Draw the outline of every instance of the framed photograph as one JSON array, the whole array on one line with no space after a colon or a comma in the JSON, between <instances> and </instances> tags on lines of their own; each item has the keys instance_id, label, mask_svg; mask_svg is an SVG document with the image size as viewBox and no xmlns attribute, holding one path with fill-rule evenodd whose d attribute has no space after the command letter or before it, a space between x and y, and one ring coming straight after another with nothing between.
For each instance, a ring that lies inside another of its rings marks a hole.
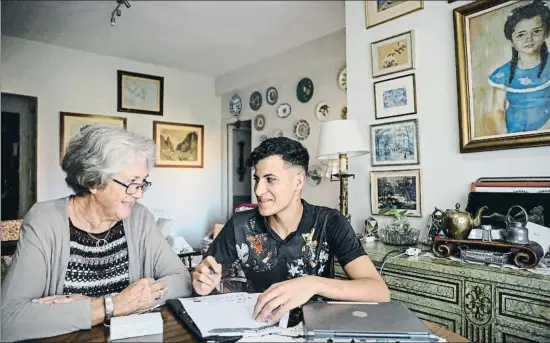
<instances>
[{"instance_id":1,"label":"framed photograph","mask_svg":"<svg viewBox=\"0 0 550 343\"><path fill-rule=\"evenodd\" d=\"M370 126L371 148L371 162L373 167L380 166L411 165L418 165L419 161L418 134L417 119L380 124Z\"/></svg>"},{"instance_id":2,"label":"framed photograph","mask_svg":"<svg viewBox=\"0 0 550 343\"><path fill-rule=\"evenodd\" d=\"M367 29L388 21L392 20L413 12L423 9L424 1L418 1L410 0L406 1L398 0L378 0L374 1L370 0L365 0L366 18L366 27Z\"/></svg>"},{"instance_id":3,"label":"framed photograph","mask_svg":"<svg viewBox=\"0 0 550 343\"><path fill-rule=\"evenodd\" d=\"M550 10L547 2L487 0L479 0L457 8L453 10L457 64L459 132L460 149L461 153L550 145L550 63L548 63L548 37L549 23L542 19L550 17Z\"/></svg>"},{"instance_id":4,"label":"framed photograph","mask_svg":"<svg viewBox=\"0 0 550 343\"><path fill-rule=\"evenodd\" d=\"M408 75L394 78L376 82L374 84L375 112L375 119L381 119L413 114L417 113L416 88L414 73Z\"/></svg>"},{"instance_id":5,"label":"framed photograph","mask_svg":"<svg viewBox=\"0 0 550 343\"><path fill-rule=\"evenodd\" d=\"M62 161L66 148L71 138L78 133L79 133L82 128L88 125L99 124L108 124L127 128L127 119L123 117L100 115L86 114L78 113L60 112L60 161Z\"/></svg>"},{"instance_id":6,"label":"framed photograph","mask_svg":"<svg viewBox=\"0 0 550 343\"><path fill-rule=\"evenodd\" d=\"M118 112L124 112L137 113L163 116L164 77L150 75L118 70L117 75L118 98L117 102Z\"/></svg>"},{"instance_id":7,"label":"framed photograph","mask_svg":"<svg viewBox=\"0 0 550 343\"><path fill-rule=\"evenodd\" d=\"M380 210L387 208L401 210L408 210L407 215L414 217L422 217L421 204L421 174L420 169L412 169L410 170L380 171L375 171L371 172L371 211L373 215L379 214Z\"/></svg>"},{"instance_id":8,"label":"framed photograph","mask_svg":"<svg viewBox=\"0 0 550 343\"><path fill-rule=\"evenodd\" d=\"M156 152L157 158L156 163L156 167L204 168L204 126L200 125L157 121L153 121L153 135L157 150Z\"/></svg>"},{"instance_id":9,"label":"framed photograph","mask_svg":"<svg viewBox=\"0 0 550 343\"><path fill-rule=\"evenodd\" d=\"M413 30L371 43L372 75L373 78L402 71L413 69L415 61L414 54L414 32Z\"/></svg>"}]
</instances>

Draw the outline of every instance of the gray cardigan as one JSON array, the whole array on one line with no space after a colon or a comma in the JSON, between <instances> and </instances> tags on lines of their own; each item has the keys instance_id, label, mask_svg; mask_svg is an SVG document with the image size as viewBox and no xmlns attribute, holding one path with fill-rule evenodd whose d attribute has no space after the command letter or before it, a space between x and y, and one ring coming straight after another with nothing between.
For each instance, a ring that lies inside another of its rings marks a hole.
<instances>
[{"instance_id":1,"label":"gray cardigan","mask_svg":"<svg viewBox=\"0 0 550 343\"><path fill-rule=\"evenodd\" d=\"M1 297L1 341L9 341L49 337L85 329L91 329L91 300L76 301L65 304L47 304L33 303L31 299L62 294L70 250L68 203L69 197L59 199L37 203L33 206L23 220L20 232L20 239L11 264L2 282ZM144 206L136 202L129 218L123 220L128 247L129 261L129 278L131 283L141 278L151 278L164 280L167 286L167 293L163 300L189 296L192 290L189 272L157 228L152 213Z\"/></svg>"}]
</instances>

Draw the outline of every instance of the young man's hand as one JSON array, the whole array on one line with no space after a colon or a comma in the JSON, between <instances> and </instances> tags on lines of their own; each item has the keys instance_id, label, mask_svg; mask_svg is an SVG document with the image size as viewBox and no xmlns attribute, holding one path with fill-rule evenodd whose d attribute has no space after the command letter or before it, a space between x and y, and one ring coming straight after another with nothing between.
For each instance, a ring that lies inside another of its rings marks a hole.
<instances>
[{"instance_id":1,"label":"young man's hand","mask_svg":"<svg viewBox=\"0 0 550 343\"><path fill-rule=\"evenodd\" d=\"M286 313L293 309L306 303L312 296L316 294L316 276L303 276L274 284L259 296L254 309L253 318L259 321L277 322Z\"/></svg>"},{"instance_id":2,"label":"young man's hand","mask_svg":"<svg viewBox=\"0 0 550 343\"><path fill-rule=\"evenodd\" d=\"M211 293L221 281L222 267L212 256L208 256L197 266L191 274L193 287L196 293L200 295L207 295Z\"/></svg>"}]
</instances>

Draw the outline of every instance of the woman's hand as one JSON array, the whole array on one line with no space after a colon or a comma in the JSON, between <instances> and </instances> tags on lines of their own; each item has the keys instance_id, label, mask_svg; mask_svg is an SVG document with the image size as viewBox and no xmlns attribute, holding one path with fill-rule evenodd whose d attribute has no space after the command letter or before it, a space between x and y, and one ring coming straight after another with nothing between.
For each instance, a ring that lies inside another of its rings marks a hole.
<instances>
[{"instance_id":1,"label":"woman's hand","mask_svg":"<svg viewBox=\"0 0 550 343\"><path fill-rule=\"evenodd\" d=\"M93 298L80 294L73 294L69 295L55 295L37 299L33 299L32 302L42 303L47 304L56 304L69 303L76 300L80 300L93 299Z\"/></svg>"},{"instance_id":2,"label":"woman's hand","mask_svg":"<svg viewBox=\"0 0 550 343\"><path fill-rule=\"evenodd\" d=\"M144 278L138 280L129 286L113 298L114 304L114 315L119 316L131 314L140 311L148 309L156 305L157 301L161 299L166 294L167 290L165 283L162 281L155 282L153 278Z\"/></svg>"}]
</instances>

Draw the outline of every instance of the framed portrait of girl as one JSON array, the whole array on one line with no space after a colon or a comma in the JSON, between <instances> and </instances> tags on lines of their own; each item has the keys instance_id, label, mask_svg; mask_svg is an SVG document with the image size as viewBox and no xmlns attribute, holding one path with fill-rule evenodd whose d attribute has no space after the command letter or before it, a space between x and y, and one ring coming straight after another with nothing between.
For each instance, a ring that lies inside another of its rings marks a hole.
<instances>
[{"instance_id":1,"label":"framed portrait of girl","mask_svg":"<svg viewBox=\"0 0 550 343\"><path fill-rule=\"evenodd\" d=\"M548 1L537 0L523 1L481 0L453 9L457 63L458 99L460 131L460 149L462 153L470 152L550 145L550 68L548 48L550 32L550 10Z\"/></svg>"}]
</instances>

